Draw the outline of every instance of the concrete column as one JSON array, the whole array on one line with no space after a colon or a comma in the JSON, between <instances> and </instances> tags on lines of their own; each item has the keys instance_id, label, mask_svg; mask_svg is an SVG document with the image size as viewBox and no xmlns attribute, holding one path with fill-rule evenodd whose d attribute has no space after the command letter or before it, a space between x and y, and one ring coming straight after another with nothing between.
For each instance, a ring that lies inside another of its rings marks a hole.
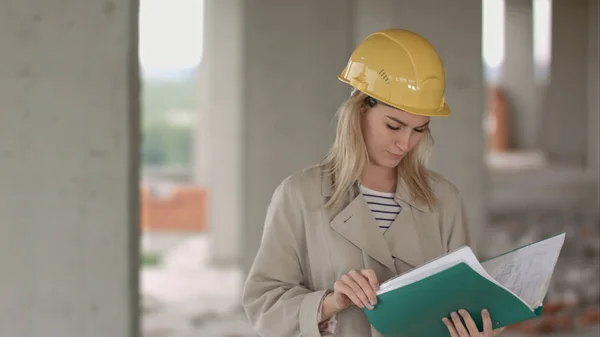
<instances>
[{"instance_id":1,"label":"concrete column","mask_svg":"<svg viewBox=\"0 0 600 337\"><path fill-rule=\"evenodd\" d=\"M483 157L484 150L483 117L484 107L483 68L481 39L482 29L482 3L478 0L461 1L450 6L441 6L438 0L404 1L379 1L376 7L370 0L355 0L356 41L363 40L370 32L384 28L395 27L412 29L428 38L440 53L446 67L447 83L447 101L452 109L452 116L432 120L432 132L435 142L435 146L430 164L433 169L441 173L457 186L466 201L469 221L478 237L485 228L487 220L486 201L488 185L488 176Z\"/></svg>"},{"instance_id":2,"label":"concrete column","mask_svg":"<svg viewBox=\"0 0 600 337\"><path fill-rule=\"evenodd\" d=\"M335 111L349 93L349 88L337 80L337 75L342 71L351 50L351 19L349 2L342 0L285 2L270 0L245 1L239 0L207 0L206 17L210 22L206 51L211 57L211 124L212 139L210 192L212 196L211 222L215 263L241 262L247 271L260 244L266 210L275 187L287 176L304 167L321 162L333 140Z\"/></svg>"},{"instance_id":3,"label":"concrete column","mask_svg":"<svg viewBox=\"0 0 600 337\"><path fill-rule=\"evenodd\" d=\"M505 0L505 57L501 82L501 86L505 93L509 102L510 136L510 146L518 149L530 149L538 146L538 119L537 88L534 80L533 37L533 0Z\"/></svg>"},{"instance_id":4,"label":"concrete column","mask_svg":"<svg viewBox=\"0 0 600 337\"><path fill-rule=\"evenodd\" d=\"M550 79L543 103L543 118L540 118L542 147L551 162L558 164L569 164L583 167L586 163L587 149L588 119L588 73L589 67L588 56L590 52L588 48L589 16L589 0L552 0L552 59L550 71Z\"/></svg>"},{"instance_id":5,"label":"concrete column","mask_svg":"<svg viewBox=\"0 0 600 337\"><path fill-rule=\"evenodd\" d=\"M0 336L35 337L59 336L63 337L138 336L138 217L139 125L137 47L138 1L119 0L96 2L65 0L47 2L8 0L0 3L0 40L4 46L0 55L0 109L2 116L0 127L0 246L2 250L0 257Z\"/></svg>"},{"instance_id":6,"label":"concrete column","mask_svg":"<svg viewBox=\"0 0 600 337\"><path fill-rule=\"evenodd\" d=\"M587 167L597 176L600 166L600 98L598 94L600 91L600 49L599 43L600 39L600 0L589 0L589 12L588 61L588 89L587 93L588 97L588 150Z\"/></svg>"},{"instance_id":7,"label":"concrete column","mask_svg":"<svg viewBox=\"0 0 600 337\"><path fill-rule=\"evenodd\" d=\"M208 156L209 160L207 187L209 191L209 224L212 242L211 249L213 263L217 266L238 264L242 253L243 218L243 191L245 187L242 178L242 173L243 133L243 92L245 80L243 69L244 47L243 40L243 22L244 0L204 0L205 7L204 12L204 44L200 80L200 107L204 125L200 128L201 132L207 132L211 135L208 143ZM207 147L199 147L200 151ZM201 139L207 139L204 134Z\"/></svg>"}]
</instances>

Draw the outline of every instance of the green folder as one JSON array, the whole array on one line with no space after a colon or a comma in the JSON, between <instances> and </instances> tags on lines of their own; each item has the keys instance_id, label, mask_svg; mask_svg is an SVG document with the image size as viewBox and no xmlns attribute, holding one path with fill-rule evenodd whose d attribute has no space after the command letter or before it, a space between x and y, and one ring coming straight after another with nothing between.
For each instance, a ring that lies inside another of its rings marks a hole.
<instances>
[{"instance_id":1,"label":"green folder","mask_svg":"<svg viewBox=\"0 0 600 337\"><path fill-rule=\"evenodd\" d=\"M497 256L482 263L477 260L469 247L463 247L382 284L377 296L378 303L373 310L363 309L371 325L385 337L450 337L450 333L441 319L460 309L467 310L481 331L483 331L481 311L486 308L490 313L494 329L503 327L540 316L542 311L542 303L565 238L565 233L553 237Z\"/></svg>"}]
</instances>

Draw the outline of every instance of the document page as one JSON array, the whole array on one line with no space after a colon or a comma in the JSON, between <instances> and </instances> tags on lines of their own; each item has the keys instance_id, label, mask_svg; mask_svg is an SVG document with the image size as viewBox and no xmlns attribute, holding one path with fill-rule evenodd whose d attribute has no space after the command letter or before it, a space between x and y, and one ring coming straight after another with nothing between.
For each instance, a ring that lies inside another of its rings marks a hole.
<instances>
[{"instance_id":1,"label":"document page","mask_svg":"<svg viewBox=\"0 0 600 337\"><path fill-rule=\"evenodd\" d=\"M487 273L508 289L518 296L530 306L530 308L535 309L541 305L546 294L557 261L565 239L565 233L561 234L518 249L514 251L496 257L482 263L483 268L487 271Z\"/></svg>"},{"instance_id":2,"label":"document page","mask_svg":"<svg viewBox=\"0 0 600 337\"><path fill-rule=\"evenodd\" d=\"M422 266L405 273L397 276L381 284L377 294L378 295L391 291L426 278L458 264L458 263L463 262L479 273L493 282L498 283L489 276L481 265L472 251L469 247L465 246L431 261Z\"/></svg>"}]
</instances>

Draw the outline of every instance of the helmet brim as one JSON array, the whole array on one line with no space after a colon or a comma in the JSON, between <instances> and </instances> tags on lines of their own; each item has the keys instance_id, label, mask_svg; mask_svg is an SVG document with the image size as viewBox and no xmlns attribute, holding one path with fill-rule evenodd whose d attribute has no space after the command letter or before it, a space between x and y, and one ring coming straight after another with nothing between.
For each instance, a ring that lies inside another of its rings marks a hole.
<instances>
[{"instance_id":1,"label":"helmet brim","mask_svg":"<svg viewBox=\"0 0 600 337\"><path fill-rule=\"evenodd\" d=\"M374 98L379 101L385 104L400 110L416 115L432 117L446 117L450 115L451 111L449 107L446 102L440 109L435 110L433 109L424 109L403 105L395 104L375 94L364 89L361 89L351 85L350 82L340 75L339 74L338 79L343 82L347 84L359 91Z\"/></svg>"}]
</instances>

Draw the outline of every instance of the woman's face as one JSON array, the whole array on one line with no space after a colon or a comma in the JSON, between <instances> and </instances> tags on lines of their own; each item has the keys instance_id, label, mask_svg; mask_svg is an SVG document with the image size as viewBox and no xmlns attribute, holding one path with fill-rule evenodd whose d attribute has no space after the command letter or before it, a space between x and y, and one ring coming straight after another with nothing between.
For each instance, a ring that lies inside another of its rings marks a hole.
<instances>
[{"instance_id":1,"label":"woman's face","mask_svg":"<svg viewBox=\"0 0 600 337\"><path fill-rule=\"evenodd\" d=\"M387 168L395 168L403 157L418 144L427 129L431 117L415 115L378 102L373 108L367 106L368 110L362 114L362 130L371 163L375 165Z\"/></svg>"}]
</instances>

